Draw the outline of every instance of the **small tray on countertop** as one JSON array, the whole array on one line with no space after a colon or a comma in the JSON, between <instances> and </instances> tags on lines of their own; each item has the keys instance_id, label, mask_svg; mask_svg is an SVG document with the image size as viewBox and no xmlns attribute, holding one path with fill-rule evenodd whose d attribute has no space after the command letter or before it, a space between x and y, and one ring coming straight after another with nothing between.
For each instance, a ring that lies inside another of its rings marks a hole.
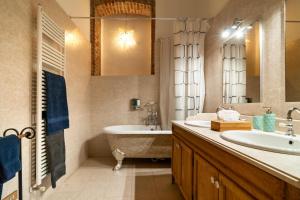
<instances>
[{"instance_id":1,"label":"small tray on countertop","mask_svg":"<svg viewBox=\"0 0 300 200\"><path fill-rule=\"evenodd\" d=\"M250 121L226 121L218 120L214 120L212 121L211 122L211 130L220 132L232 130L250 130L252 129L252 125Z\"/></svg>"}]
</instances>

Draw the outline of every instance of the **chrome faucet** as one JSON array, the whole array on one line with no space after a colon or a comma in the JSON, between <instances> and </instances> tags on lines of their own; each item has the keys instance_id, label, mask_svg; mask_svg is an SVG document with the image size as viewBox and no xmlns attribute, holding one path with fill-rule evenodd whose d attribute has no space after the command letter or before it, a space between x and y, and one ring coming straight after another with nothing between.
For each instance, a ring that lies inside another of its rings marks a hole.
<instances>
[{"instance_id":1,"label":"chrome faucet","mask_svg":"<svg viewBox=\"0 0 300 200\"><path fill-rule=\"evenodd\" d=\"M157 113L155 106L156 108L156 103L152 102L148 103L143 107L146 107L147 113L147 117L145 119L145 125L147 126L151 126L149 125L155 126L155 130L157 130L158 126L158 111Z\"/></svg>"},{"instance_id":2,"label":"chrome faucet","mask_svg":"<svg viewBox=\"0 0 300 200\"><path fill-rule=\"evenodd\" d=\"M286 126L288 129L286 135L295 137L296 136L294 132L293 126L293 122L292 113L295 111L299 113L300 113L300 109L295 107L293 108L292 108L288 111L287 115L287 119L288 123L287 122Z\"/></svg>"}]
</instances>

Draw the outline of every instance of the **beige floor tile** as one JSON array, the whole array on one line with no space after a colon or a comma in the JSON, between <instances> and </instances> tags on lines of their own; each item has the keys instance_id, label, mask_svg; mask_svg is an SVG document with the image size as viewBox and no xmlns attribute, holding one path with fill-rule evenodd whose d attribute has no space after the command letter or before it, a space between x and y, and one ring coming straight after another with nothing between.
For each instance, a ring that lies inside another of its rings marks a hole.
<instances>
[{"instance_id":1,"label":"beige floor tile","mask_svg":"<svg viewBox=\"0 0 300 200\"><path fill-rule=\"evenodd\" d=\"M172 184L172 180L171 175L156 175L158 176L154 176L155 187L157 194L159 200L170 199L175 200L179 200L183 199L176 184Z\"/></svg>"},{"instance_id":2,"label":"beige floor tile","mask_svg":"<svg viewBox=\"0 0 300 200\"><path fill-rule=\"evenodd\" d=\"M47 198L47 200L72 200L76 198L77 197L75 196L79 194L72 192L56 192L54 193Z\"/></svg>"},{"instance_id":3,"label":"beige floor tile","mask_svg":"<svg viewBox=\"0 0 300 200\"><path fill-rule=\"evenodd\" d=\"M112 170L113 166L116 164L114 158L98 158L87 160L76 172L56 189L52 195L47 198L47 200L126 200L182 200L182 197L176 185L171 183L171 175L170 160L154 162L148 159L126 159L121 170L116 172Z\"/></svg>"}]
</instances>

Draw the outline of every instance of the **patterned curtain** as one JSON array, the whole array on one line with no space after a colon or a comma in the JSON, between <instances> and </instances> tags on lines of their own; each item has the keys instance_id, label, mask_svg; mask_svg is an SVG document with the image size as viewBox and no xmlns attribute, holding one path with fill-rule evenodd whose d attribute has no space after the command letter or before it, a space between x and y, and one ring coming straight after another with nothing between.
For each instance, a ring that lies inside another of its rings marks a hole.
<instances>
[{"instance_id":1,"label":"patterned curtain","mask_svg":"<svg viewBox=\"0 0 300 200\"><path fill-rule=\"evenodd\" d=\"M205 93L204 64L204 43L205 33L208 27L208 24L206 20L193 19L177 20L174 27L174 65L175 69L174 74L175 100L175 120L183 120L190 116L195 115L202 112L204 103Z\"/></svg>"},{"instance_id":2,"label":"patterned curtain","mask_svg":"<svg viewBox=\"0 0 300 200\"><path fill-rule=\"evenodd\" d=\"M225 44L223 48L223 103L246 103L246 67L245 48L245 44Z\"/></svg>"}]
</instances>

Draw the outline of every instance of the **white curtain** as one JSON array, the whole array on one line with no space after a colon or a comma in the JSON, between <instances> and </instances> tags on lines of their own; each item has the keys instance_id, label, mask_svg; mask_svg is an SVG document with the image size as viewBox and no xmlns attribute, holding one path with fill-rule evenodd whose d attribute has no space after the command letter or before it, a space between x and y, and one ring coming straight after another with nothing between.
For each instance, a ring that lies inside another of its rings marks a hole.
<instances>
[{"instance_id":1,"label":"white curtain","mask_svg":"<svg viewBox=\"0 0 300 200\"><path fill-rule=\"evenodd\" d=\"M189 116L195 115L203 111L205 94L204 65L204 45L205 33L208 27L207 21L198 19L187 19L183 20L179 20L174 23L174 31L172 39L160 39L160 107L162 126L163 129L167 128L171 129L171 120L184 120Z\"/></svg>"},{"instance_id":2,"label":"white curtain","mask_svg":"<svg viewBox=\"0 0 300 200\"><path fill-rule=\"evenodd\" d=\"M175 98L175 120L183 120L190 116L196 115L197 113L201 113L203 110L205 94L204 65L204 44L205 34L207 27L207 22L204 20L195 19L197 20L189 19L184 20L180 20L176 21L174 29L174 68L175 72L174 76Z\"/></svg>"},{"instance_id":3,"label":"white curtain","mask_svg":"<svg viewBox=\"0 0 300 200\"><path fill-rule=\"evenodd\" d=\"M174 118L174 110L172 109L174 106L174 83L173 85L174 79L174 63L173 40L170 36L169 38L160 39L159 41L160 45L160 104L159 102L160 107L161 127L164 131L165 130L171 129L171 122Z\"/></svg>"},{"instance_id":4,"label":"white curtain","mask_svg":"<svg viewBox=\"0 0 300 200\"><path fill-rule=\"evenodd\" d=\"M225 44L223 50L223 103L246 103L246 69L245 48L245 44Z\"/></svg>"}]
</instances>

